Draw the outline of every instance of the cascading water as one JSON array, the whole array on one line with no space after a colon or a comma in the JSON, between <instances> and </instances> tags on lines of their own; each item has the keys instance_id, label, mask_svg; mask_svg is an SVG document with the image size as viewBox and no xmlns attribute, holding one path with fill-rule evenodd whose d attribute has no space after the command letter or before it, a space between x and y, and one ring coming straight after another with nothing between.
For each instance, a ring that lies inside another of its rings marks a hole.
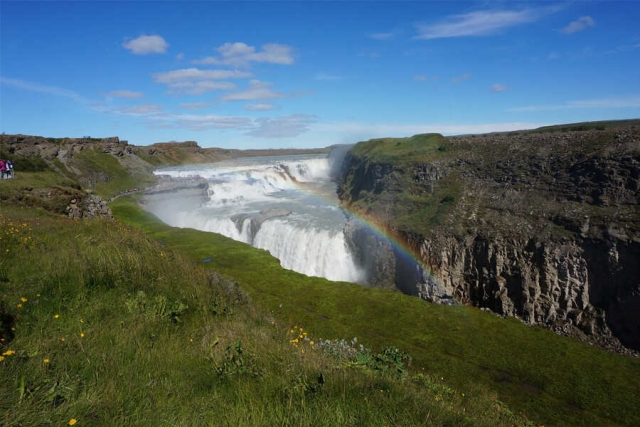
<instances>
[{"instance_id":1,"label":"cascading water","mask_svg":"<svg viewBox=\"0 0 640 427\"><path fill-rule=\"evenodd\" d=\"M328 157L319 155L244 158L207 165L187 166L157 170L156 175L168 175L175 178L199 177L208 180L208 195L204 202L190 203L182 199L167 200L163 203L149 203L147 208L169 225L218 233L268 251L279 260L283 267L311 276L318 276L333 280L360 282L364 281L364 272L357 266L345 240L344 229L346 218L344 214L337 206L336 185L330 179L331 165Z\"/></svg>"}]
</instances>

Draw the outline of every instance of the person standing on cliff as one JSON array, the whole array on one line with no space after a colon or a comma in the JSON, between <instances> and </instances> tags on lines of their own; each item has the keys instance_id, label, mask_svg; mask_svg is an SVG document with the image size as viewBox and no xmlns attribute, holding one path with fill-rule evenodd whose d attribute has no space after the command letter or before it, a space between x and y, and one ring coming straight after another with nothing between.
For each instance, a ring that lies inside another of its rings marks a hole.
<instances>
[{"instance_id":1,"label":"person standing on cliff","mask_svg":"<svg viewBox=\"0 0 640 427\"><path fill-rule=\"evenodd\" d=\"M8 160L5 165L7 177L9 178L13 178L14 176L14 165L12 160Z\"/></svg>"},{"instance_id":2,"label":"person standing on cliff","mask_svg":"<svg viewBox=\"0 0 640 427\"><path fill-rule=\"evenodd\" d=\"M4 161L5 160L0 159L0 179L5 179L6 165Z\"/></svg>"}]
</instances>

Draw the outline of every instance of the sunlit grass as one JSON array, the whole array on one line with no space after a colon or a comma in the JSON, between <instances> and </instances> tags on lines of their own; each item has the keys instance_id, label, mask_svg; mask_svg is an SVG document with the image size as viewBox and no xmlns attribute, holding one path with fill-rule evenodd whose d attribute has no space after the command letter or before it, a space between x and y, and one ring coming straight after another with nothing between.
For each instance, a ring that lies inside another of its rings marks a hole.
<instances>
[{"instance_id":1,"label":"sunlit grass","mask_svg":"<svg viewBox=\"0 0 640 427\"><path fill-rule=\"evenodd\" d=\"M0 346L0 413L3 425L103 425L107 426L155 425L324 425L527 425L526 419L510 412L489 389L469 383L463 395L438 377L415 372L384 372L355 361L350 362L322 349L318 327L312 322L308 329L296 321L298 311L286 309L271 314L233 281L187 259L169 243L147 238L142 232L118 222L97 220L77 222L28 209L8 208L1 213L3 279L1 289L3 341ZM294 326L298 343L292 345Z\"/></svg>"}]
</instances>

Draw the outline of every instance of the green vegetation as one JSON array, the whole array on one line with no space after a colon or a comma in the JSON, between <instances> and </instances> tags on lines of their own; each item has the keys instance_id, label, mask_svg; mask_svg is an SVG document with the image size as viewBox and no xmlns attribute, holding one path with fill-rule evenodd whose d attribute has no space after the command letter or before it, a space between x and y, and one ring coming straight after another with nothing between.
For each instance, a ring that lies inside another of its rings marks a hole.
<instances>
[{"instance_id":1,"label":"green vegetation","mask_svg":"<svg viewBox=\"0 0 640 427\"><path fill-rule=\"evenodd\" d=\"M142 172L131 172L109 154L84 152L75 160L79 175L54 173L63 165L53 163L51 170L18 173L15 180L0 181L0 414L3 425L67 425L74 419L79 426L234 425L319 425L408 425L639 425L640 362L527 326L514 319L503 319L473 308L432 305L399 293L309 277L284 269L268 253L218 235L169 227L139 208L132 197L122 197L111 203L117 221L72 221L59 215L62 205L83 192L80 182L90 182L101 195L109 196L129 187L143 186ZM426 225L443 221L460 197L459 179L452 179L425 197L416 186L401 196L421 207ZM455 148L435 135L422 138L424 156L436 158L450 154ZM402 145L418 143L408 137L391 156L410 164L411 155ZM409 209L398 221L411 221ZM107 175L106 182L91 179Z\"/></svg>"},{"instance_id":2,"label":"green vegetation","mask_svg":"<svg viewBox=\"0 0 640 427\"><path fill-rule=\"evenodd\" d=\"M631 119L627 120L601 121L589 122L585 122L548 126L542 127L522 132L525 133L538 133L561 132L579 131L598 130L603 130L624 125L636 125L640 124L640 120L636 119Z\"/></svg>"},{"instance_id":3,"label":"green vegetation","mask_svg":"<svg viewBox=\"0 0 640 427\"><path fill-rule=\"evenodd\" d=\"M129 189L138 186L142 187L156 181L146 173L129 174L127 170L114 156L91 149L86 149L81 152L74 155L74 166L81 171L81 179L95 187L95 193L105 198L112 196L125 189Z\"/></svg>"},{"instance_id":4,"label":"green vegetation","mask_svg":"<svg viewBox=\"0 0 640 427\"><path fill-rule=\"evenodd\" d=\"M78 425L128 426L133 425L324 425L529 425L524 417L515 415L486 388L470 382L458 391L431 369L405 369L406 357L394 347L375 351L364 348L350 355L332 353L340 345L320 338L317 317L304 332L298 310L285 308L271 314L260 300L256 302L236 282L184 257L166 241L161 243L122 223L98 220L76 222L39 211L14 207L3 209L0 224L3 251L0 255L2 340L0 354L0 413L5 426L34 425L65 425L75 419ZM301 277L300 287L316 281L326 288L334 285L325 281ZM265 274L273 280L284 271L275 267ZM137 209L120 201L120 209ZM259 259L266 254L256 251Z\"/></svg>"},{"instance_id":5,"label":"green vegetation","mask_svg":"<svg viewBox=\"0 0 640 427\"><path fill-rule=\"evenodd\" d=\"M371 162L380 163L393 163L394 167L401 169L405 166L413 164L420 160L433 160L443 153L447 151L447 141L441 134L422 134L406 138L388 138L371 140L364 144L357 144L352 151L353 156L362 157L366 156Z\"/></svg>"}]
</instances>

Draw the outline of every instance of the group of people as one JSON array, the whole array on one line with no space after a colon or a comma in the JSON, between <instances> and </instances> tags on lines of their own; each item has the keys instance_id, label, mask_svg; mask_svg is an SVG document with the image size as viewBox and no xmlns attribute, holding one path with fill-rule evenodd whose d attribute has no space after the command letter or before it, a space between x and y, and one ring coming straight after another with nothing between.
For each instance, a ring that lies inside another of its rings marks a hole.
<instances>
[{"instance_id":1,"label":"group of people","mask_svg":"<svg viewBox=\"0 0 640 427\"><path fill-rule=\"evenodd\" d=\"M14 177L14 165L12 160L4 160L0 159L0 171L1 179L10 179Z\"/></svg>"}]
</instances>

